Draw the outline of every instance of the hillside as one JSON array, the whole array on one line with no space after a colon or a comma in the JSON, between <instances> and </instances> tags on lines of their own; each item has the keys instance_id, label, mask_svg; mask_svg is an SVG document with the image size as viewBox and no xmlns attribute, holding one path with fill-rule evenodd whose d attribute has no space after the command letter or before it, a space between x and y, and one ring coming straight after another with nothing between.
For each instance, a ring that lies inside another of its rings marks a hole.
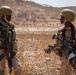
<instances>
[{"instance_id":1,"label":"hillside","mask_svg":"<svg viewBox=\"0 0 76 75\"><path fill-rule=\"evenodd\" d=\"M13 10L13 12L14 12L12 21L17 25L32 26L33 26L37 27L35 26L40 27L50 27L48 26L52 27L55 26L53 27L58 26L60 26L59 17L60 17L59 14L63 8L58 8L50 6L44 5L46 6L38 4L34 2L30 1L15 0L0 0L0 6L5 5L6 5L10 6ZM74 10L76 13L76 7L68 7L69 8ZM64 7L66 8L68 8L66 7Z\"/></svg>"}]
</instances>

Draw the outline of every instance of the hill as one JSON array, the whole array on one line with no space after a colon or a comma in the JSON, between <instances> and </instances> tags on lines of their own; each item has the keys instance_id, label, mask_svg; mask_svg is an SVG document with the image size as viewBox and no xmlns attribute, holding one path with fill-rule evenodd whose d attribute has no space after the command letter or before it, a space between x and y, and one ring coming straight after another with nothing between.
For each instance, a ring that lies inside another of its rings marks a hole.
<instances>
[{"instance_id":1,"label":"hill","mask_svg":"<svg viewBox=\"0 0 76 75\"><path fill-rule=\"evenodd\" d=\"M49 27L54 26L60 26L59 18L60 16L59 15L62 9L65 9L63 8L59 8L46 5L41 5L31 1L17 0L10 0L12 1L8 0L9 1L5 0L0 0L0 6L4 5L8 5L9 6L13 9L13 13L14 12L12 21L17 25L21 25L22 27L22 25L27 26L33 26L37 27L35 26L40 27L48 27L51 26ZM75 11L76 14L76 7L66 7L64 8L69 8Z\"/></svg>"}]
</instances>

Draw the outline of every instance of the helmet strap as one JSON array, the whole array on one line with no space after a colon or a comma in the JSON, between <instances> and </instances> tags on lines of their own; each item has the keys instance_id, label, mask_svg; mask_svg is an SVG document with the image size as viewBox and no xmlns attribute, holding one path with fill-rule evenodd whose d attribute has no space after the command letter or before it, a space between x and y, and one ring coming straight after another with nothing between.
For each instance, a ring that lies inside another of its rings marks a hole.
<instances>
[{"instance_id":1,"label":"helmet strap","mask_svg":"<svg viewBox=\"0 0 76 75\"><path fill-rule=\"evenodd\" d=\"M4 19L8 24L9 21L7 19L5 14Z\"/></svg>"},{"instance_id":2,"label":"helmet strap","mask_svg":"<svg viewBox=\"0 0 76 75\"><path fill-rule=\"evenodd\" d=\"M66 24L64 23L68 22L67 18L64 18L64 20L63 24Z\"/></svg>"}]
</instances>

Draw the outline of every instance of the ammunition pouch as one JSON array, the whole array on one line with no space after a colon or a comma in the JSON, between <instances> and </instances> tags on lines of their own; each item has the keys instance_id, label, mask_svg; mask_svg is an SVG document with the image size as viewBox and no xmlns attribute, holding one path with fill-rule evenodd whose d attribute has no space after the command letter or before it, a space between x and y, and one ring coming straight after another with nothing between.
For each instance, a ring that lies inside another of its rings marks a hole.
<instances>
[{"instance_id":1,"label":"ammunition pouch","mask_svg":"<svg viewBox=\"0 0 76 75\"><path fill-rule=\"evenodd\" d=\"M1 29L0 32L0 41L5 41L6 37L5 39L5 34L8 34L6 35L8 39L6 39L10 42L8 43L12 43L15 39L16 37L15 30L14 29L6 28L5 29Z\"/></svg>"},{"instance_id":2,"label":"ammunition pouch","mask_svg":"<svg viewBox=\"0 0 76 75\"><path fill-rule=\"evenodd\" d=\"M14 30L9 30L7 35L8 37L9 43L13 43L11 42L15 40L15 35L16 37L15 32Z\"/></svg>"}]
</instances>

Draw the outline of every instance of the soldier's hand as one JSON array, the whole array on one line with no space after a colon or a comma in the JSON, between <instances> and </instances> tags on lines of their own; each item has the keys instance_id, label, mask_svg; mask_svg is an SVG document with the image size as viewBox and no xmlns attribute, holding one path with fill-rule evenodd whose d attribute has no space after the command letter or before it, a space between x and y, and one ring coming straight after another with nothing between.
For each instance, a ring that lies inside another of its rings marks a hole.
<instances>
[{"instance_id":1,"label":"soldier's hand","mask_svg":"<svg viewBox=\"0 0 76 75\"><path fill-rule=\"evenodd\" d=\"M45 53L51 53L51 52L53 48L53 46L51 45L47 45L49 46L45 49Z\"/></svg>"},{"instance_id":2,"label":"soldier's hand","mask_svg":"<svg viewBox=\"0 0 76 75\"><path fill-rule=\"evenodd\" d=\"M16 54L15 50L14 52L13 50L11 53L11 58L13 58Z\"/></svg>"},{"instance_id":3,"label":"soldier's hand","mask_svg":"<svg viewBox=\"0 0 76 75\"><path fill-rule=\"evenodd\" d=\"M76 47L76 42L75 42L71 44L72 47Z\"/></svg>"},{"instance_id":4,"label":"soldier's hand","mask_svg":"<svg viewBox=\"0 0 76 75\"><path fill-rule=\"evenodd\" d=\"M55 47L54 49L54 53L59 56L62 57L62 51L60 47Z\"/></svg>"}]
</instances>

